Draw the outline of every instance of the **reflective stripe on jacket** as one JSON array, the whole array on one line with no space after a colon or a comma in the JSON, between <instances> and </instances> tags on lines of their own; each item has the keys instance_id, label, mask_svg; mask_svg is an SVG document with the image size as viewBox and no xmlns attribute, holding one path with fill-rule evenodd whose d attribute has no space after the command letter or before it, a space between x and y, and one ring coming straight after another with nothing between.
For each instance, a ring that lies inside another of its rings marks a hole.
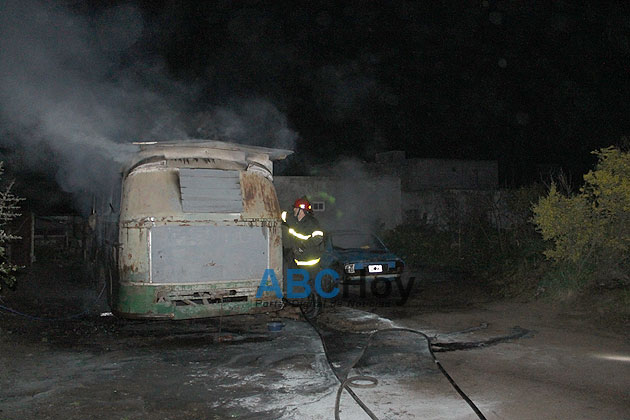
<instances>
[{"instance_id":1,"label":"reflective stripe on jacket","mask_svg":"<svg viewBox=\"0 0 630 420\"><path fill-rule=\"evenodd\" d=\"M323 238L324 234L319 225L319 223L315 217L308 212L299 222L294 215L283 212L283 246L292 250L295 262L299 266L311 266L318 263L324 248Z\"/></svg>"}]
</instances>

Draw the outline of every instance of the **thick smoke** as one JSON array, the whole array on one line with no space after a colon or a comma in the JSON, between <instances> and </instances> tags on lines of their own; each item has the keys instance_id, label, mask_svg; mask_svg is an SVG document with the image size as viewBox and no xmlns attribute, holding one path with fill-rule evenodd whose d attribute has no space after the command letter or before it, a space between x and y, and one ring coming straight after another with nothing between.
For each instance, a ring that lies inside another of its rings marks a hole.
<instances>
[{"instance_id":1,"label":"thick smoke","mask_svg":"<svg viewBox=\"0 0 630 420\"><path fill-rule=\"evenodd\" d=\"M202 113L197 117L196 126L198 135L205 138L225 138L232 139L237 142L260 146L272 146L278 148L293 149L298 134L288 128L287 117L270 103L259 99L243 101L235 102L227 106L218 107L211 111Z\"/></svg>"},{"instance_id":2,"label":"thick smoke","mask_svg":"<svg viewBox=\"0 0 630 420\"><path fill-rule=\"evenodd\" d=\"M400 211L401 190L399 178L388 176L380 171L378 167L355 158L344 158L322 169L321 174L325 176L325 180L320 181L322 190L312 192L310 198L314 201L322 201L326 203L326 214L322 216L322 223L327 230L355 230L378 233L394 227L402 222Z\"/></svg>"},{"instance_id":3,"label":"thick smoke","mask_svg":"<svg viewBox=\"0 0 630 420\"><path fill-rule=\"evenodd\" d=\"M60 187L79 196L81 210L86 210L92 194L111 190L124 163L135 149L130 142L146 140L185 140L192 137L218 137L253 144L291 148L297 135L287 128L286 118L271 104L260 99L236 101L217 109L191 111L191 104L197 100L202 86L181 83L170 78L160 57L145 57L138 47L148 35L141 10L131 5L117 6L93 15L80 15L56 3L31 0L7 0L0 5L0 103L1 145L23 158L6 165L23 163L28 169L54 173Z\"/></svg>"},{"instance_id":4,"label":"thick smoke","mask_svg":"<svg viewBox=\"0 0 630 420\"><path fill-rule=\"evenodd\" d=\"M121 111L115 100L120 88L113 83L106 83L107 72L111 70L111 64L104 55L98 53L98 42L87 22L74 18L57 8L34 2L9 1L3 5L0 14L0 49L3 53L0 63L0 101L4 126L10 123L9 132L4 135L2 141L5 146L27 151L32 159L28 164L32 170L43 159L54 160L47 165L56 169L58 182L64 190L80 192L90 191L95 184L106 182L110 175L108 167L116 162L125 148L111 140L122 121Z\"/></svg>"}]
</instances>

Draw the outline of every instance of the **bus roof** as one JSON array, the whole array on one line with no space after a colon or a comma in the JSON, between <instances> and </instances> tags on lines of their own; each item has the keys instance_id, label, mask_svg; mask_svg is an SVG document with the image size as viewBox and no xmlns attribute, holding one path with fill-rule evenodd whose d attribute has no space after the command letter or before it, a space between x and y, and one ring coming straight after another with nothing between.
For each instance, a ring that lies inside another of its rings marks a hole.
<instances>
[{"instance_id":1,"label":"bus roof","mask_svg":"<svg viewBox=\"0 0 630 420\"><path fill-rule=\"evenodd\" d=\"M139 146L143 155L151 154L168 156L169 155L180 155L185 154L189 157L207 157L209 148L210 149L241 152L267 155L270 160L282 160L294 152L292 150L271 148L256 146L245 145L236 143L214 140L189 139L176 141L162 141L134 142L133 144Z\"/></svg>"}]
</instances>

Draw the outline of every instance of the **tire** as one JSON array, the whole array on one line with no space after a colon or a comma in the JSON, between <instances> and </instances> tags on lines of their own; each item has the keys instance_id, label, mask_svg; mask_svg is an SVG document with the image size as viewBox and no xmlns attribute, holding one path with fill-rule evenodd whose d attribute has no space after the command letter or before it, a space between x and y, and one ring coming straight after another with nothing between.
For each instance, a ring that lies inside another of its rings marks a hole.
<instances>
[{"instance_id":1,"label":"tire","mask_svg":"<svg viewBox=\"0 0 630 420\"><path fill-rule=\"evenodd\" d=\"M375 290L378 298L381 299L385 299L389 298L394 291L395 286L396 282L395 278L390 280L380 279L381 280L374 279L373 281L377 285ZM372 285L370 285L370 291L372 291Z\"/></svg>"}]
</instances>

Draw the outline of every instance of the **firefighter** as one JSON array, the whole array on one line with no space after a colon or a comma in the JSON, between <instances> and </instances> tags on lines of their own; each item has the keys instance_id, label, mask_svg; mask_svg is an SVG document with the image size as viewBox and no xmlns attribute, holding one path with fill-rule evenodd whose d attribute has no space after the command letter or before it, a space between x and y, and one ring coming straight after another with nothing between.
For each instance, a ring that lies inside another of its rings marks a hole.
<instances>
[{"instance_id":1,"label":"firefighter","mask_svg":"<svg viewBox=\"0 0 630 420\"><path fill-rule=\"evenodd\" d=\"M286 210L282 212L283 232L283 241L285 268L304 269L309 273L309 284L311 288L311 292L306 301L305 316L314 317L319 314L321 306L321 299L314 287L316 277L319 271L319 264L324 248L324 235L318 221L312 213L311 203L303 196L294 201L292 214L287 214Z\"/></svg>"}]
</instances>

